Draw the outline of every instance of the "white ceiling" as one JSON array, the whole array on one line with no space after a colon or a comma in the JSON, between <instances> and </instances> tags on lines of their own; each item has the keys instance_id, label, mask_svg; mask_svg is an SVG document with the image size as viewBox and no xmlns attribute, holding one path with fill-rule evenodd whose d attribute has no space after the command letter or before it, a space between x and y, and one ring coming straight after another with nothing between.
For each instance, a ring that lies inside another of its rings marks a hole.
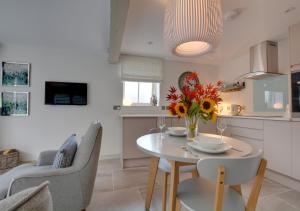
<instances>
[{"instance_id":1,"label":"white ceiling","mask_svg":"<svg viewBox=\"0 0 300 211\"><path fill-rule=\"evenodd\" d=\"M283 39L287 37L288 25L300 21L300 0L222 0L223 13L240 7L243 11L237 19L224 23L224 34L220 46L211 53L201 57L186 59L179 58L172 55L164 44L163 35L164 11L165 5L167 0L130 0L130 5L122 47L122 52L127 53L160 57L175 60L180 60L211 64L219 64L224 62L247 51L250 46L266 39L275 40ZM29 45L38 45L76 49L94 52L107 51L109 38L110 6L110 0L0 0L0 43L7 43ZM284 10L294 5L296 9L285 15ZM147 42L152 42L151 46Z\"/></svg>"},{"instance_id":2,"label":"white ceiling","mask_svg":"<svg viewBox=\"0 0 300 211\"><path fill-rule=\"evenodd\" d=\"M96 52L102 50L107 51L109 36L110 8L110 0L0 0L0 44L7 43L29 45L40 45L52 47L71 48Z\"/></svg>"},{"instance_id":3,"label":"white ceiling","mask_svg":"<svg viewBox=\"0 0 300 211\"><path fill-rule=\"evenodd\" d=\"M264 40L271 40L278 41L282 39L286 39L288 34L288 26L293 23L300 21L300 0L221 0L223 10L223 14L234 9L241 9L242 13L234 20L224 22L224 33L219 47L209 54L199 57L184 59L172 55L164 43L163 37L164 9L166 0L131 0L130 5L122 47L122 53L162 57L173 60L180 60L211 64L221 64L229 59L233 58L247 51L250 46ZM287 14L283 11L293 6L297 8ZM151 46L148 42L152 42Z\"/></svg>"}]
</instances>

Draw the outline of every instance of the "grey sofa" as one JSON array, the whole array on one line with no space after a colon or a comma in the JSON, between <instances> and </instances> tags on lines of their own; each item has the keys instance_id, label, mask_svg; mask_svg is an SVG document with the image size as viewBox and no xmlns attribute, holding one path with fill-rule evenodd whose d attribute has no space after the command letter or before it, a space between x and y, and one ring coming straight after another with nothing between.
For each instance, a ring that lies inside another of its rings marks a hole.
<instances>
[{"instance_id":1,"label":"grey sofa","mask_svg":"<svg viewBox=\"0 0 300 211\"><path fill-rule=\"evenodd\" d=\"M56 151L46 151L41 153L38 161L38 165L26 164L19 166L0 176L0 199L5 197L7 194L11 195L27 188L38 185L45 181L49 181L50 183L49 187L53 200L53 207L54 211L75 211L84 210L89 205L93 190L97 169L100 151L102 135L102 125L97 121L90 125L87 132L82 138L77 150L73 163L71 167L58 169L53 168L52 165Z\"/></svg>"}]
</instances>

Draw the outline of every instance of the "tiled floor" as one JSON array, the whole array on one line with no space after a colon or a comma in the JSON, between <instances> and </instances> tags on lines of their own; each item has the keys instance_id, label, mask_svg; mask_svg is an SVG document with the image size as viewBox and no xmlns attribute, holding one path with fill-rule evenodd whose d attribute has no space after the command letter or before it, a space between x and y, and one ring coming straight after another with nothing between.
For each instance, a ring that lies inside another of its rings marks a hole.
<instances>
[{"instance_id":1,"label":"tiled floor","mask_svg":"<svg viewBox=\"0 0 300 211\"><path fill-rule=\"evenodd\" d=\"M148 175L148 168L121 169L119 160L106 160L100 162L97 175L94 192L90 206L87 209L87 211L144 211L144 200L146 193L146 187ZM257 211L300 211L300 193L289 189L281 185L265 179L258 204ZM161 188L160 184L162 179L161 175L158 175L157 183L154 194L150 211L161 211ZM244 196L248 197L251 184L242 186ZM183 175L184 179L189 175Z\"/></svg>"}]
</instances>

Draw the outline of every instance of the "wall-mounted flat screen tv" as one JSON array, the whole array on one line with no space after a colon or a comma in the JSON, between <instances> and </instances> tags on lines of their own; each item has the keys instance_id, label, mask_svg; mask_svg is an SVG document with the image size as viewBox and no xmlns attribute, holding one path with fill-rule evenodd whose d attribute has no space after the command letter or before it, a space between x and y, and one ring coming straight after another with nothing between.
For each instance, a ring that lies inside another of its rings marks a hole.
<instances>
[{"instance_id":1,"label":"wall-mounted flat screen tv","mask_svg":"<svg viewBox=\"0 0 300 211\"><path fill-rule=\"evenodd\" d=\"M45 84L45 104L52 105L87 105L87 83L80 83L60 82L46 81Z\"/></svg>"}]
</instances>

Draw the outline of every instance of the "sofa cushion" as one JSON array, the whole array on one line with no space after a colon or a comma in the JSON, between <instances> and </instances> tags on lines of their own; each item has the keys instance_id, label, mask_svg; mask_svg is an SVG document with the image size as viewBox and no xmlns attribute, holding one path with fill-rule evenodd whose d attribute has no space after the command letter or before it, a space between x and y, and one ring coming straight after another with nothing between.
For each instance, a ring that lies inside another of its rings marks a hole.
<instances>
[{"instance_id":1,"label":"sofa cushion","mask_svg":"<svg viewBox=\"0 0 300 211\"><path fill-rule=\"evenodd\" d=\"M63 168L71 166L76 152L77 150L77 146L76 135L74 134L70 136L66 141L60 148L55 157L53 163L53 167L58 168Z\"/></svg>"},{"instance_id":2,"label":"sofa cushion","mask_svg":"<svg viewBox=\"0 0 300 211\"><path fill-rule=\"evenodd\" d=\"M40 185L39 186L26 189L9 197L8 197L4 200L0 201L0 210L13 211L41 211L39 210L48 211L52 211L53 207L52 198L48 188L48 182L45 182Z\"/></svg>"}]
</instances>

